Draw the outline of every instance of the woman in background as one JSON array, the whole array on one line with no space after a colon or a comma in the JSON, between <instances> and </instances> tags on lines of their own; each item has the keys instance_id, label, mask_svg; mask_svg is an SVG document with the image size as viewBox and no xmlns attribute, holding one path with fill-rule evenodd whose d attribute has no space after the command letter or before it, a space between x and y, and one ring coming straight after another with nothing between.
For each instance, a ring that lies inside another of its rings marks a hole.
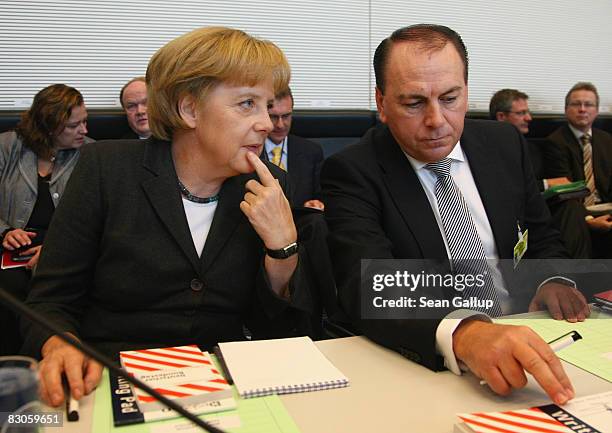
<instances>
[{"instance_id":1,"label":"woman in background","mask_svg":"<svg viewBox=\"0 0 612 433\"><path fill-rule=\"evenodd\" d=\"M288 85L290 71L286 58L277 45L251 37L242 31L223 28L197 29L166 44L151 59L147 69L148 115L153 137L146 140L118 140L95 143L85 149L47 235L45 245L27 302L62 329L115 358L119 351L193 344L207 350L219 342L245 339L245 327L254 338L289 337L305 331L300 325L309 322L312 301L291 210L283 190L287 180L282 170L259 159L266 136L274 128L267 113L276 91ZM40 369L42 399L55 407L65 399L61 384L62 372L67 376L72 395L77 399L90 392L100 380L102 367L53 335L26 323L25 352L42 358Z\"/></svg>"},{"instance_id":2,"label":"woman in background","mask_svg":"<svg viewBox=\"0 0 612 433\"><path fill-rule=\"evenodd\" d=\"M65 187L79 157L79 147L86 142L93 141L86 136L87 113L81 93L73 88L60 83L46 87L37 93L29 110L25 112L14 130L0 134L0 229L2 248L4 252L20 258L25 264L25 268L0 270L0 287L6 288L20 299L25 299L27 285L31 276L31 271L37 264L42 246L42 241L55 209L63 195ZM2 323L3 335L0 354L16 354L20 347L15 317L0 310L0 314L8 323Z\"/></svg>"}]
</instances>

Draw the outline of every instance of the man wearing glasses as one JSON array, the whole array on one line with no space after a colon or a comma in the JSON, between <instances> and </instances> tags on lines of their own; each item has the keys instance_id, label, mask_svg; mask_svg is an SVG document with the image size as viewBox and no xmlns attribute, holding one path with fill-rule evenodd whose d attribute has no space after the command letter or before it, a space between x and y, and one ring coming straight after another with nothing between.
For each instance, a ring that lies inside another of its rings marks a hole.
<instances>
[{"instance_id":1,"label":"man wearing glasses","mask_svg":"<svg viewBox=\"0 0 612 433\"><path fill-rule=\"evenodd\" d=\"M147 91L145 81L145 77L136 77L124 85L120 92L120 102L126 114L127 120L131 130L120 138L125 139L145 139L150 137L151 133L149 126L147 114Z\"/></svg>"},{"instance_id":2,"label":"man wearing glasses","mask_svg":"<svg viewBox=\"0 0 612 433\"><path fill-rule=\"evenodd\" d=\"M522 134L527 134L529 131L529 124L532 120L528 104L528 95L518 90L512 89L503 89L496 92L493 96L490 102L490 116L492 120L505 121L510 123L517 127Z\"/></svg>"},{"instance_id":3,"label":"man wearing glasses","mask_svg":"<svg viewBox=\"0 0 612 433\"><path fill-rule=\"evenodd\" d=\"M290 88L288 88L276 95L274 103L269 109L269 115L274 127L265 142L265 148L262 154L262 159L266 159L288 172L291 185L290 199L293 206L303 206L323 210L324 206L322 202L317 199L320 190L319 179L320 166L323 160L323 152L321 147L318 143L290 134L294 101Z\"/></svg>"},{"instance_id":4,"label":"man wearing glasses","mask_svg":"<svg viewBox=\"0 0 612 433\"><path fill-rule=\"evenodd\" d=\"M592 126L598 114L599 104L599 96L595 86L588 82L579 82L572 87L566 96L565 103L565 113L569 123L559 128L548 137L549 143L545 157L545 168L548 175L553 177L566 176L572 181L584 180L591 193L583 200L587 210L598 204L612 202L612 135ZM595 257L606 258L612 257L612 217L609 212L599 216L587 215L587 222L591 230Z\"/></svg>"},{"instance_id":5,"label":"man wearing glasses","mask_svg":"<svg viewBox=\"0 0 612 433\"><path fill-rule=\"evenodd\" d=\"M582 203L577 199L570 199L549 205L555 227L561 232L563 242L572 258L581 259L590 258L592 253L591 238L588 227L584 219L586 214ZM511 123L524 135L529 133L529 124L532 120L528 102L529 95L516 89L501 89L494 94L490 102L489 114L491 119ZM542 143L527 139L529 151L534 172L539 183L540 190L542 191L550 187L569 183L568 177L544 178L543 174L544 170L542 158Z\"/></svg>"}]
</instances>

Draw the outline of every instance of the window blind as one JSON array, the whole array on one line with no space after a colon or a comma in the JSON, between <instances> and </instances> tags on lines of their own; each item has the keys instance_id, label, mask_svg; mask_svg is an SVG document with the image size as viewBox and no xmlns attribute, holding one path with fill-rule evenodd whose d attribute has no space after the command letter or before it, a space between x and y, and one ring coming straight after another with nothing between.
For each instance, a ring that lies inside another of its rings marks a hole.
<instances>
[{"instance_id":1,"label":"window blind","mask_svg":"<svg viewBox=\"0 0 612 433\"><path fill-rule=\"evenodd\" d=\"M503 87L517 88L529 94L533 112L562 113L565 93L576 81L591 81L598 87L602 101L601 112L609 112L612 105L612 57L607 54L606 45L612 38L612 3L606 0L558 1L553 0L500 2L480 0L412 1L388 0L287 0L281 3L268 0L249 1L187 0L180 1L110 0L1 0L0 9L0 110L19 110L29 107L34 93L49 84L66 82L83 92L88 108L119 108L118 94L122 85L134 76L143 75L150 56L162 45L179 35L201 26L221 25L239 28L259 37L272 40L284 50L292 66L292 84L297 109L375 109L371 61L373 52L380 41L401 26L423 22L445 24L461 33L470 53L470 109L487 111L491 94Z\"/></svg>"}]
</instances>

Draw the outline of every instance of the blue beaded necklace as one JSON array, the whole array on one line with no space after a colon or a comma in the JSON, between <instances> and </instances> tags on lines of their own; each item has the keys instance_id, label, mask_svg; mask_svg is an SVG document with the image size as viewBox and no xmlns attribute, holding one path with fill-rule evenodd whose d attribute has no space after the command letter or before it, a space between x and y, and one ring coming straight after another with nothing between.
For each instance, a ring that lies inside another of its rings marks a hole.
<instances>
[{"instance_id":1,"label":"blue beaded necklace","mask_svg":"<svg viewBox=\"0 0 612 433\"><path fill-rule=\"evenodd\" d=\"M219 194L209 197L199 197L191 193L179 179L178 184L180 189L183 196L187 200L195 203L206 204L218 201L219 199Z\"/></svg>"}]
</instances>

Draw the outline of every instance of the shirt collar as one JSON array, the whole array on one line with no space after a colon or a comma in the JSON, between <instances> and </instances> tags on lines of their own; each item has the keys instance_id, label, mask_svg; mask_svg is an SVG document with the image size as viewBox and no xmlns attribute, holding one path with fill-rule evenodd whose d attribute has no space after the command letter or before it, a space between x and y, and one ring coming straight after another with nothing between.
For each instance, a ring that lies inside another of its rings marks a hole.
<instances>
[{"instance_id":1,"label":"shirt collar","mask_svg":"<svg viewBox=\"0 0 612 433\"><path fill-rule=\"evenodd\" d=\"M568 125L570 129L578 141L581 142L580 140L581 138L585 133L576 128L568 122ZM592 128L588 128L590 129L586 132L587 133L592 137Z\"/></svg>"},{"instance_id":2,"label":"shirt collar","mask_svg":"<svg viewBox=\"0 0 612 433\"><path fill-rule=\"evenodd\" d=\"M462 149L460 141L459 140L450 153L447 157L452 160L458 162L465 162L465 155ZM413 168L416 171L423 169L427 164L426 162L422 162L414 158L404 151L405 156L407 157Z\"/></svg>"},{"instance_id":3,"label":"shirt collar","mask_svg":"<svg viewBox=\"0 0 612 433\"><path fill-rule=\"evenodd\" d=\"M268 154L275 148L277 147L281 147L282 149L282 154L287 154L287 138L289 137L285 137L281 142L277 144L272 141L268 138L266 138L265 143L265 149Z\"/></svg>"}]
</instances>

